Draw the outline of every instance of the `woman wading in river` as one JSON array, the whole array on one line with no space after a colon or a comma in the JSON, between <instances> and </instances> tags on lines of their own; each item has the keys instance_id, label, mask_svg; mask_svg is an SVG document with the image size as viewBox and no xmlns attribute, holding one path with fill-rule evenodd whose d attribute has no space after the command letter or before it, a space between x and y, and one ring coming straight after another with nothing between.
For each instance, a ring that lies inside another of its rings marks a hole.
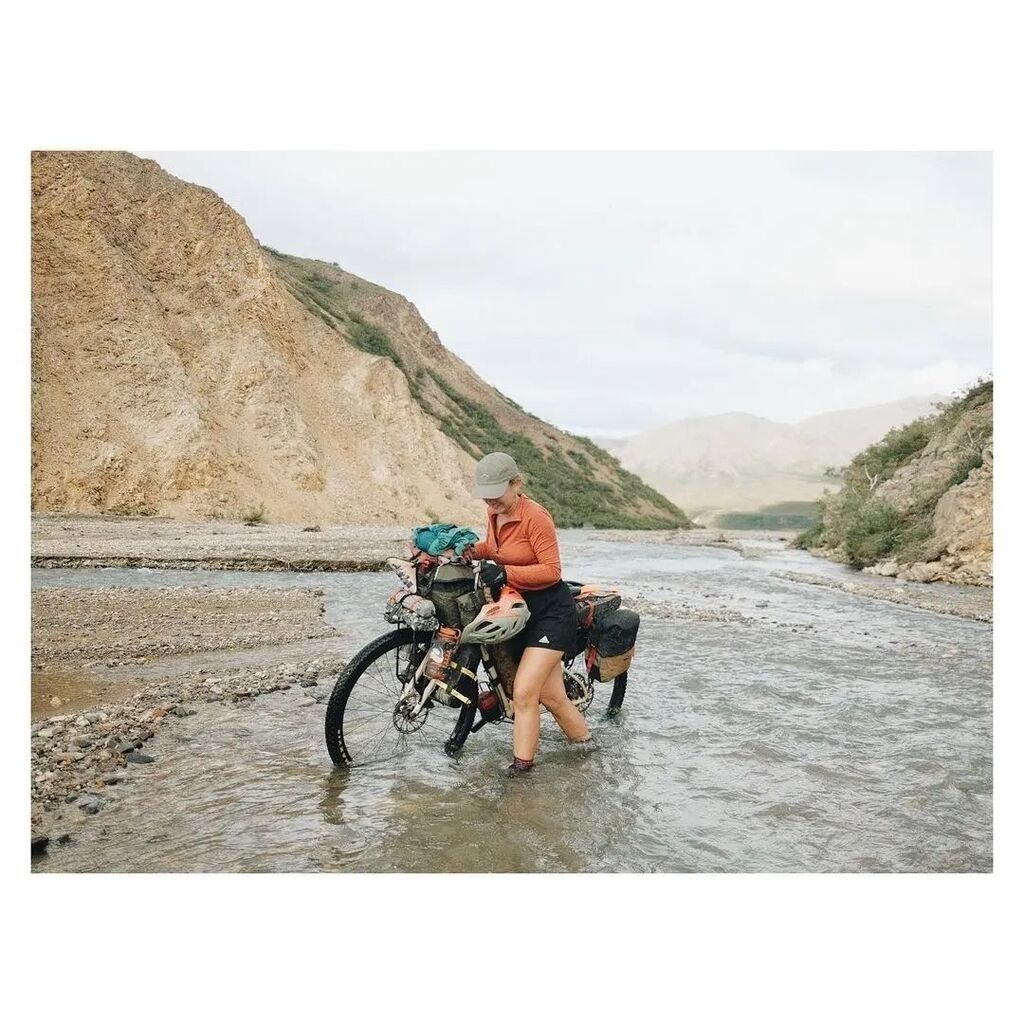
<instances>
[{"instance_id":1,"label":"woman wading in river","mask_svg":"<svg viewBox=\"0 0 1024 1024\"><path fill-rule=\"evenodd\" d=\"M577 627L575 607L570 591L561 578L561 563L554 522L546 509L523 493L523 479L512 456L498 452L485 455L476 466L473 496L484 499L488 509L488 536L471 547L472 557L484 560L479 579L496 594L505 583L521 593L531 613L524 630L509 642L522 653L513 686L514 723L513 728L514 759L508 773L519 774L532 770L539 737L541 703L549 710L571 743L590 741L590 731L581 713L567 697L562 674L562 656L575 640Z\"/></svg>"}]
</instances>

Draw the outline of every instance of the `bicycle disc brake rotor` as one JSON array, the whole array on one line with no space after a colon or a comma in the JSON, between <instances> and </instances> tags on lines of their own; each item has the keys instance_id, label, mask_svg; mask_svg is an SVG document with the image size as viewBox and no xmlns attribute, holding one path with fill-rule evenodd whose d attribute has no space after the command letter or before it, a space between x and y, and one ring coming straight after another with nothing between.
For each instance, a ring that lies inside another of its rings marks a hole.
<instances>
[{"instance_id":1,"label":"bicycle disc brake rotor","mask_svg":"<svg viewBox=\"0 0 1024 1024\"><path fill-rule=\"evenodd\" d=\"M402 699L395 706L392 718L396 729L404 734L411 734L422 728L426 721L430 710L429 703L422 708L415 718L411 717L411 713L420 696L414 693L408 697Z\"/></svg>"},{"instance_id":2,"label":"bicycle disc brake rotor","mask_svg":"<svg viewBox=\"0 0 1024 1024\"><path fill-rule=\"evenodd\" d=\"M581 712L585 712L593 701L594 695L593 683L580 673L566 669L564 673L564 681L567 695L569 699Z\"/></svg>"}]
</instances>

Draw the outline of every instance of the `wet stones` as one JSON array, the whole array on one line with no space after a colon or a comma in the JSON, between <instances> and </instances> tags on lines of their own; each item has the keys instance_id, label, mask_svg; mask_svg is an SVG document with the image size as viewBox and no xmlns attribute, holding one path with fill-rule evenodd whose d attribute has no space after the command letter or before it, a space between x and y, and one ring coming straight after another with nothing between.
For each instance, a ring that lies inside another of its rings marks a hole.
<instances>
[{"instance_id":1,"label":"wet stones","mask_svg":"<svg viewBox=\"0 0 1024 1024\"><path fill-rule=\"evenodd\" d=\"M75 714L56 714L31 726L31 790L33 833L53 836L58 823L49 817L71 806L90 817L102 810L133 777L129 765L136 771L157 759L139 749L169 722L176 723L197 713L194 705L207 706L211 703L230 703L242 713L262 695L293 689L307 699L309 707L328 698L318 693L315 685L302 685L339 672L345 660L328 656L300 666L293 664L213 676L198 670L174 680L163 679L117 703Z\"/></svg>"},{"instance_id":2,"label":"wet stones","mask_svg":"<svg viewBox=\"0 0 1024 1024\"><path fill-rule=\"evenodd\" d=\"M79 799L76 806L84 813L88 815L93 815L97 814L103 805L103 802L98 795L91 794L86 794Z\"/></svg>"}]
</instances>

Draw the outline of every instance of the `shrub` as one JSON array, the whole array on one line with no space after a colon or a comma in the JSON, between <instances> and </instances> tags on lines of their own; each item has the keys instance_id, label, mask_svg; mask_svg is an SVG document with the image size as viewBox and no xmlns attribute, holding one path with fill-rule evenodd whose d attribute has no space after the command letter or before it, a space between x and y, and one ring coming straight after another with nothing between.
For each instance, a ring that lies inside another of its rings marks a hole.
<instances>
[{"instance_id":1,"label":"shrub","mask_svg":"<svg viewBox=\"0 0 1024 1024\"><path fill-rule=\"evenodd\" d=\"M822 546L825 529L825 524L823 519L819 519L816 523L805 530L796 537L793 542L793 546L802 549L807 550Z\"/></svg>"},{"instance_id":2,"label":"shrub","mask_svg":"<svg viewBox=\"0 0 1024 1024\"><path fill-rule=\"evenodd\" d=\"M156 506L145 500L123 500L109 509L107 513L117 516L129 516L150 517L155 515L157 511Z\"/></svg>"},{"instance_id":3,"label":"shrub","mask_svg":"<svg viewBox=\"0 0 1024 1024\"><path fill-rule=\"evenodd\" d=\"M250 526L263 525L268 522L267 511L264 504L261 503L258 507L252 506L243 512L242 517L242 522L246 525Z\"/></svg>"},{"instance_id":4,"label":"shrub","mask_svg":"<svg viewBox=\"0 0 1024 1024\"><path fill-rule=\"evenodd\" d=\"M973 469L983 466L983 456L981 450L966 451L951 473L948 483L949 487L956 486L965 481Z\"/></svg>"},{"instance_id":5,"label":"shrub","mask_svg":"<svg viewBox=\"0 0 1024 1024\"><path fill-rule=\"evenodd\" d=\"M843 474L844 483L859 489L872 489L879 482L890 479L901 466L906 464L927 446L935 431L936 424L934 418L922 418L889 431L881 441L855 456Z\"/></svg>"},{"instance_id":6,"label":"shrub","mask_svg":"<svg viewBox=\"0 0 1024 1024\"><path fill-rule=\"evenodd\" d=\"M360 315L349 311L348 316L350 323L348 330L348 338L354 346L367 353L388 358L400 369L404 369L403 362L393 346L388 335L382 328L366 322Z\"/></svg>"},{"instance_id":7,"label":"shrub","mask_svg":"<svg viewBox=\"0 0 1024 1024\"><path fill-rule=\"evenodd\" d=\"M863 503L845 529L845 549L852 565L858 568L873 564L894 550L903 521L896 509L884 501L873 499Z\"/></svg>"}]
</instances>

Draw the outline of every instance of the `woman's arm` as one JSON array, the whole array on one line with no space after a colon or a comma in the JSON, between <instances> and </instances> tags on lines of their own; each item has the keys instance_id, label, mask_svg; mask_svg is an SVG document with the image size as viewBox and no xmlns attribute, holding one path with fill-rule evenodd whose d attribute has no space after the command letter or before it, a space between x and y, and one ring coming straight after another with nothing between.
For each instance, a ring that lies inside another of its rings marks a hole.
<instances>
[{"instance_id":1,"label":"woman's arm","mask_svg":"<svg viewBox=\"0 0 1024 1024\"><path fill-rule=\"evenodd\" d=\"M561 567L560 556L554 523L548 513L528 519L526 526L526 534L534 550L538 564L523 566L505 566L509 585L515 588L538 589L555 584L561 577Z\"/></svg>"},{"instance_id":2,"label":"woman's arm","mask_svg":"<svg viewBox=\"0 0 1024 1024\"><path fill-rule=\"evenodd\" d=\"M491 535L491 522L489 518L488 523L487 535L485 539L477 541L467 549L469 556L474 559L494 559L496 552L496 544Z\"/></svg>"}]
</instances>

